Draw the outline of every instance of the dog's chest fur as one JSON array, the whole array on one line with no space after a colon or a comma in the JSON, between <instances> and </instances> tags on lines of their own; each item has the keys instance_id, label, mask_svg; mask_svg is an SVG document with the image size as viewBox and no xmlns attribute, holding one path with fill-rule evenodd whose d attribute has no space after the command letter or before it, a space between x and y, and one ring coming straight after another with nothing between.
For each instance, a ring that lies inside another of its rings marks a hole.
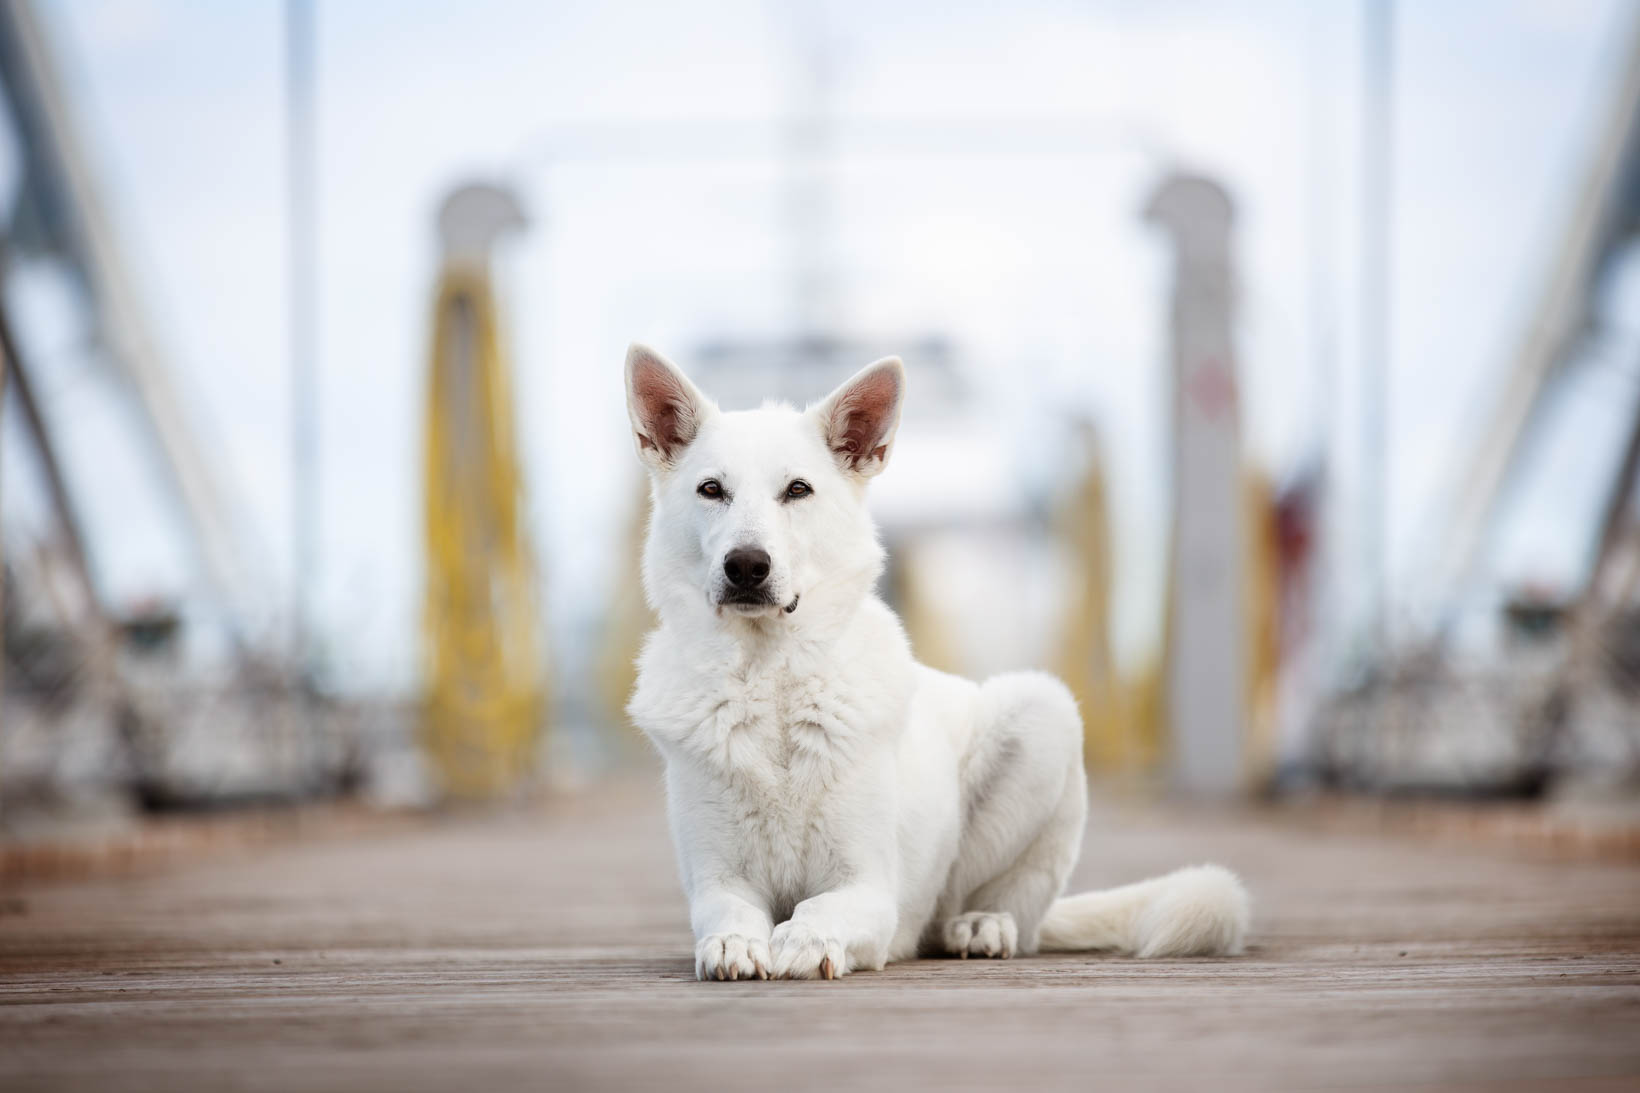
<instances>
[{"instance_id":1,"label":"dog's chest fur","mask_svg":"<svg viewBox=\"0 0 1640 1093\"><path fill-rule=\"evenodd\" d=\"M892 673L849 657L786 644L755 651L687 642L663 629L653 636L641 660L638 686L628 710L663 753L675 792L686 784L689 811L673 817L719 848L714 862L685 863L685 868L723 869L760 887L779 910L848 881L839 849L883 819L861 813L861 801L880 797L861 781L890 767L877 753L890 747L907 701Z\"/></svg>"}]
</instances>

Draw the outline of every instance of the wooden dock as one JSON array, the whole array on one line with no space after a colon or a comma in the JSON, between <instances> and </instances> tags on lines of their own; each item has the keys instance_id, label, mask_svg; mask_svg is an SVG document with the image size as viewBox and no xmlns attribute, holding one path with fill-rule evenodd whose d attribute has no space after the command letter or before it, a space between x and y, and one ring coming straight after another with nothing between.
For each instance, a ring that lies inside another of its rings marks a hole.
<instances>
[{"instance_id":1,"label":"wooden dock","mask_svg":"<svg viewBox=\"0 0 1640 1093\"><path fill-rule=\"evenodd\" d=\"M1640 865L1556 862L1393 835L1350 835L1307 828L1292 816L1097 808L1076 887L1113 884L1193 861L1218 860L1241 870L1257 900L1252 951L1240 959L1143 962L1094 956L921 962L832 982L697 983L654 778L638 778L518 814L462 817L241 850L182 865L90 880L11 882L0 896L0 1089L467 1090L618 1088L684 1090L1440 1087L1444 1088L1640 1089Z\"/></svg>"}]
</instances>

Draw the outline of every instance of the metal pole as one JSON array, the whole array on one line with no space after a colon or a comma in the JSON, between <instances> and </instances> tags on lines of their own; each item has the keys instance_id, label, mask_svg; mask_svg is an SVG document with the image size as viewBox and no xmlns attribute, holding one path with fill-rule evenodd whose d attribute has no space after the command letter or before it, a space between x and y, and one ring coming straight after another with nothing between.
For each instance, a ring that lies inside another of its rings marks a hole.
<instances>
[{"instance_id":1,"label":"metal pole","mask_svg":"<svg viewBox=\"0 0 1640 1093\"><path fill-rule=\"evenodd\" d=\"M302 779L312 776L309 761L314 734L312 698L311 623L307 593L316 576L318 530L316 337L317 321L314 12L312 0L286 0L286 79L287 199L289 262L289 342L291 373L292 425L291 535L292 545L291 602L291 655L299 708L298 743Z\"/></svg>"},{"instance_id":2,"label":"metal pole","mask_svg":"<svg viewBox=\"0 0 1640 1093\"><path fill-rule=\"evenodd\" d=\"M1391 225L1393 129L1392 91L1394 11L1393 0L1368 0L1365 21L1362 174L1361 394L1362 518L1363 567L1370 598L1367 611L1368 655L1376 660L1388 661L1390 623L1387 506L1387 390L1389 385Z\"/></svg>"},{"instance_id":3,"label":"metal pole","mask_svg":"<svg viewBox=\"0 0 1640 1093\"><path fill-rule=\"evenodd\" d=\"M65 553L77 579L83 584L92 613L106 629L102 600L93 577L82 526L73 504L57 446L47 426L35 395L34 385L19 356L6 309L0 304L0 364L16 397L21 417L38 459Z\"/></svg>"},{"instance_id":4,"label":"metal pole","mask_svg":"<svg viewBox=\"0 0 1640 1093\"><path fill-rule=\"evenodd\" d=\"M786 203L792 276L792 330L799 339L833 333L838 319L833 261L834 207L830 161L834 155L835 127L832 115L835 68L833 33L823 4L802 4L793 7L793 39L797 55L793 79L797 82L785 142L788 171Z\"/></svg>"},{"instance_id":5,"label":"metal pole","mask_svg":"<svg viewBox=\"0 0 1640 1093\"><path fill-rule=\"evenodd\" d=\"M1330 686L1337 669L1341 635L1339 606L1344 603L1337 580L1346 560L1340 557L1338 480L1339 378L1336 309L1336 182L1331 134L1336 120L1332 115L1332 67L1328 62L1328 21L1337 12L1325 5L1314 5L1311 10L1310 41L1307 184L1308 272L1306 282L1310 363L1316 377L1318 507L1316 517L1319 533L1308 613L1314 662Z\"/></svg>"},{"instance_id":6,"label":"metal pole","mask_svg":"<svg viewBox=\"0 0 1640 1093\"><path fill-rule=\"evenodd\" d=\"M1399 742L1394 707L1387 507L1387 390L1389 382L1392 146L1393 142L1393 0L1367 0L1364 21L1362 156L1362 217L1361 350L1362 568L1369 601L1366 607L1364 650L1373 683L1368 713L1369 753L1376 758L1379 774L1393 768Z\"/></svg>"}]
</instances>

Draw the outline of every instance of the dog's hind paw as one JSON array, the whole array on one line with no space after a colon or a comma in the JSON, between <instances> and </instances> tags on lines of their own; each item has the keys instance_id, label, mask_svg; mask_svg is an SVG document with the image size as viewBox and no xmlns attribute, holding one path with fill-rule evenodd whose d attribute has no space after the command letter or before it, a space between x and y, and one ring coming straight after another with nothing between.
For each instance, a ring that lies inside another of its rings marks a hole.
<instances>
[{"instance_id":1,"label":"dog's hind paw","mask_svg":"<svg viewBox=\"0 0 1640 1093\"><path fill-rule=\"evenodd\" d=\"M836 938L827 937L804 925L789 921L775 928L772 936L771 947L774 961L773 974L776 978L799 979L837 979L849 972L844 947Z\"/></svg>"},{"instance_id":2,"label":"dog's hind paw","mask_svg":"<svg viewBox=\"0 0 1640 1093\"><path fill-rule=\"evenodd\" d=\"M1016 923L1009 912L970 911L947 920L944 929L944 941L947 951L964 959L971 955L1007 959L1014 955L1017 945L1018 935Z\"/></svg>"},{"instance_id":3,"label":"dog's hind paw","mask_svg":"<svg viewBox=\"0 0 1640 1093\"><path fill-rule=\"evenodd\" d=\"M695 955L697 979L704 980L769 979L772 965L769 944L765 939L736 934L712 934L697 943Z\"/></svg>"}]
</instances>

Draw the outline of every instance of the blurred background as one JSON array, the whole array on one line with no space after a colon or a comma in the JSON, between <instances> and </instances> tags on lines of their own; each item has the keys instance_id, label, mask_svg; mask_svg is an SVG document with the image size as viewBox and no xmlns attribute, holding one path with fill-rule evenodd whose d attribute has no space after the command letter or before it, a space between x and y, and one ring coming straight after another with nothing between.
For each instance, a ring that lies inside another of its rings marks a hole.
<instances>
[{"instance_id":1,"label":"blurred background","mask_svg":"<svg viewBox=\"0 0 1640 1093\"><path fill-rule=\"evenodd\" d=\"M876 356L902 355L912 382L899 446L872 499L892 560L883 585L924 661L972 675L1041 664L1064 674L1083 701L1090 771L1123 789L1224 797L1332 792L1474 798L1640 801L1640 11L1619 0L1304 4L1297 0L881 5L844 2L597 5L9 0L0 10L0 343L6 366L0 437L4 650L0 705L0 828L14 837L63 821L355 798L387 807L518 796L598 778L646 754L621 712L647 616L635 574L645 495L623 408L620 362L631 339L660 347L726 407L814 400Z\"/></svg>"}]
</instances>

